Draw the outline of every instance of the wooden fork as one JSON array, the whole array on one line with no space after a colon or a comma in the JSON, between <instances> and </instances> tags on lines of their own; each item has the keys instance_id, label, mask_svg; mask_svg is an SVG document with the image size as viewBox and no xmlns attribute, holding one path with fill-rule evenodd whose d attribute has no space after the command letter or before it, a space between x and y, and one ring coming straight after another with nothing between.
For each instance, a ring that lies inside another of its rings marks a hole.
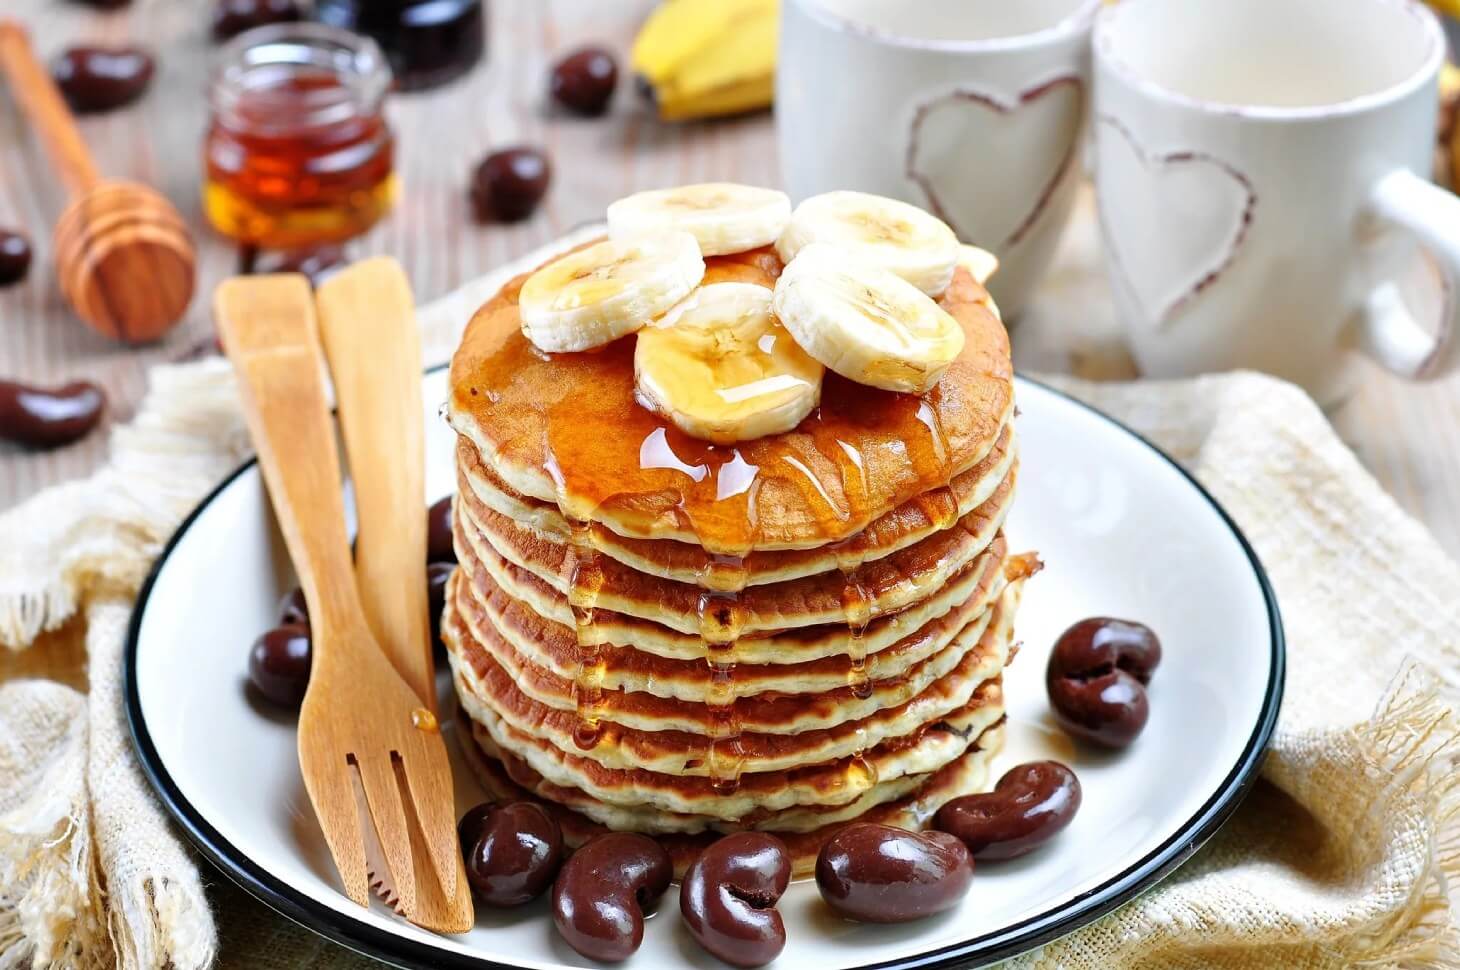
<instances>
[{"instance_id":1,"label":"wooden fork","mask_svg":"<svg viewBox=\"0 0 1460 970\"><path fill-rule=\"evenodd\" d=\"M436 699L426 580L427 538L421 347L410 286L398 262L386 256L356 263L330 276L316 291L315 300L320 331L333 382L357 511L355 574L366 617L388 659L429 710L436 711ZM417 910L404 910L407 918L430 929L472 923L472 903L459 853L456 895L443 895L433 879L417 880Z\"/></svg>"},{"instance_id":2,"label":"wooden fork","mask_svg":"<svg viewBox=\"0 0 1460 970\"><path fill-rule=\"evenodd\" d=\"M215 293L215 313L226 351L235 366L247 421L279 525L302 586L311 617L313 656L310 682L298 722L298 752L305 785L348 896L363 906L369 902L369 882L362 824L373 824L405 912L415 911L418 866L429 866L447 898L455 897L461 863L455 830L452 778L446 749L434 717L388 662L371 633L357 591L347 539L336 441L322 379L319 340L310 284L302 274L234 278L222 284ZM418 820L423 853L412 850L408 811ZM368 820L362 820L356 782L364 791Z\"/></svg>"}]
</instances>

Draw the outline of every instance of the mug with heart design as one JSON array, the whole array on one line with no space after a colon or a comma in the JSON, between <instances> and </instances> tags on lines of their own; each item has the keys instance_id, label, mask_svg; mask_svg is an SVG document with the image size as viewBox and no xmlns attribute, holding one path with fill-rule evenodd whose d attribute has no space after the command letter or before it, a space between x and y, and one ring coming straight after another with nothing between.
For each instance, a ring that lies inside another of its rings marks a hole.
<instances>
[{"instance_id":1,"label":"mug with heart design","mask_svg":"<svg viewBox=\"0 0 1460 970\"><path fill-rule=\"evenodd\" d=\"M1443 37L1435 16L1410 0L1124 0L1102 12L1095 27L1094 174L1109 277L1137 361L1146 376L1167 377L1238 368L1264 370L1302 385L1324 406L1339 402L1353 385L1355 349L1410 379L1438 376L1460 362L1460 200L1423 178L1431 163ZM1438 269L1438 324L1422 323L1408 307L1399 283L1422 265Z\"/></svg>"},{"instance_id":2,"label":"mug with heart design","mask_svg":"<svg viewBox=\"0 0 1460 970\"><path fill-rule=\"evenodd\" d=\"M1006 319L1015 317L1047 268L1076 196L1089 76L1089 36L1101 0L783 0L775 116L785 188L796 201L827 191L851 189L902 199L940 215L963 240L995 252L1002 265L989 286Z\"/></svg>"}]
</instances>

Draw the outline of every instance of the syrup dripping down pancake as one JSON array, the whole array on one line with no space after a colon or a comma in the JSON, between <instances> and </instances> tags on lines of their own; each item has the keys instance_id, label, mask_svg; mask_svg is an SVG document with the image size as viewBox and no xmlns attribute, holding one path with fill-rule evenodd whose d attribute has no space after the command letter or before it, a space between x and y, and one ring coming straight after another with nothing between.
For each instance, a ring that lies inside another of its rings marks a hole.
<instances>
[{"instance_id":1,"label":"syrup dripping down pancake","mask_svg":"<svg viewBox=\"0 0 1460 970\"><path fill-rule=\"evenodd\" d=\"M845 670L839 683L823 691L780 690L734 699L729 704L711 708L703 701L689 701L621 690L604 685L594 713L599 719L640 731L680 731L711 737L728 714L743 732L794 734L859 720L911 700L952 671L969 651L975 649L992 615L986 609L949 639L944 647L892 674L883 670L880 664L868 663L866 688L851 687L851 670ZM489 676L488 660L500 667L531 700L558 710L576 712L576 670L561 677L524 658L499 634L483 610L459 595L460 581L454 577L447 595L455 597L460 624L458 630L461 662L469 668L472 680ZM738 664L735 679L748 676L752 669ZM605 663L610 663L629 650L611 650Z\"/></svg>"},{"instance_id":2,"label":"syrup dripping down pancake","mask_svg":"<svg viewBox=\"0 0 1460 970\"><path fill-rule=\"evenodd\" d=\"M850 576L859 588L858 599L871 618L899 611L918 602L962 572L989 546L1011 507L1015 481L1012 472L987 500L953 524L910 546L857 568L851 575L836 570L718 596L692 584L679 583L642 573L607 556L600 557L601 581L596 589L595 608L656 622L682 633L698 635L712 642L726 642L759 633L832 623L848 624L846 592ZM455 507L459 543L477 551L483 539L499 557L567 597L571 593L572 571L583 555L572 543L540 534L484 506L471 493L460 493Z\"/></svg>"},{"instance_id":3,"label":"syrup dripping down pancake","mask_svg":"<svg viewBox=\"0 0 1460 970\"><path fill-rule=\"evenodd\" d=\"M519 661L568 681L576 678L581 661L575 628L546 619L498 587L485 570L468 562L458 568L449 596L477 641L505 665L504 654L514 654ZM980 617L1006 586L1002 562L996 555L986 554L968 595L943 615L930 619L900 639L865 656L866 675L873 680L902 677L910 668L947 647L954 637ZM635 649L613 649L604 651L602 689L708 704L714 689L711 667L702 659L673 659ZM769 664L738 662L729 693L720 692L721 700L752 697L769 692L811 695L845 690L854 673L852 661L844 652L799 663Z\"/></svg>"},{"instance_id":4,"label":"syrup dripping down pancake","mask_svg":"<svg viewBox=\"0 0 1460 970\"><path fill-rule=\"evenodd\" d=\"M458 613L448 610L442 632L448 646L460 701L472 717L482 723L498 722L522 736L537 739L566 754L568 770L588 775L622 771L636 777L651 774L712 791L709 749L713 737L680 730L636 730L610 722L601 725L596 744L584 749L574 741L578 717L575 711L555 709L528 696L509 673L484 651L469 656L468 633ZM971 702L980 686L1001 674L1010 642L1017 591L1014 587L993 607L993 615L974 648L968 649L950 671L910 699L857 720L791 734L739 732L736 742L744 783L762 773L776 773L850 757L916 733L920 726L943 719ZM625 706L631 705L636 695L621 695Z\"/></svg>"},{"instance_id":5,"label":"syrup dripping down pancake","mask_svg":"<svg viewBox=\"0 0 1460 970\"><path fill-rule=\"evenodd\" d=\"M980 579L979 560L975 560L919 602L900 611L872 619L863 632L856 636L845 622L801 627L741 638L733 645L737 662L755 664L800 663L833 655L870 654L880 651L920 628L926 622L947 613L976 589ZM667 658L704 661L715 658L715 648L696 634L684 633L655 622L626 615L604 608L595 610L593 625L583 632L589 643L626 646ZM502 559L482 540L468 543L458 555L474 572L480 569L507 595L523 603L547 620L574 629L576 619L566 598L546 582ZM1005 550L1001 539L996 539L989 549L1003 559Z\"/></svg>"},{"instance_id":6,"label":"syrup dripping down pancake","mask_svg":"<svg viewBox=\"0 0 1460 970\"><path fill-rule=\"evenodd\" d=\"M743 557L715 555L694 544L676 540L633 539L618 534L600 523L588 523L586 537L594 548L622 564L649 575L720 591L737 591L743 588L860 566L919 542L989 501L1010 477L1017 461L1012 427L1006 425L993 449L974 467L953 477L948 486L914 497L843 542L808 549L754 551ZM555 504L525 496L512 489L485 464L470 441L463 437L457 443L458 488L461 496L475 500L524 527L551 539L570 541L575 530Z\"/></svg>"}]
</instances>

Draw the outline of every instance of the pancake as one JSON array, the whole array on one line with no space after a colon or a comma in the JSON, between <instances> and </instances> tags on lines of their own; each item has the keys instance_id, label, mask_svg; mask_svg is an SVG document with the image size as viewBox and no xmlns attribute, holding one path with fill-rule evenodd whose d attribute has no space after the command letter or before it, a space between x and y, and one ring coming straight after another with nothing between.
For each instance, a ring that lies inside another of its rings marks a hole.
<instances>
[{"instance_id":1,"label":"pancake","mask_svg":"<svg viewBox=\"0 0 1460 970\"><path fill-rule=\"evenodd\" d=\"M598 722L593 743L585 748L578 738L582 708L559 710L530 697L506 670L484 651L475 652L467 664L466 632L460 616L451 610L441 632L447 644L459 700L473 720L489 725L499 722L525 737L541 740L569 755L571 769L591 774L597 766L610 771L662 773L682 782L710 781L717 733L667 729L640 730L609 721L601 698L590 714ZM744 778L855 756L880 744L914 734L918 728L948 716L970 704L981 686L1001 674L1011 638L1013 609L1018 593L1011 590L996 606L975 647L967 649L946 674L906 701L858 719L792 733L763 733L735 730L734 753L738 773ZM616 693L623 709L633 709L638 695ZM728 718L740 705L725 705Z\"/></svg>"},{"instance_id":2,"label":"pancake","mask_svg":"<svg viewBox=\"0 0 1460 970\"><path fill-rule=\"evenodd\" d=\"M633 692L692 702L708 703L713 692L721 702L770 692L810 695L845 689L855 677L854 663L846 653L799 663L777 664L738 663L730 685L716 682L710 665L701 659L672 659L634 649L614 649L603 652L601 686L603 690ZM481 648L490 650L500 663L508 664L507 656L515 656L515 661L569 680L577 678L583 660L574 629L546 619L499 588L483 570L464 565L454 574L448 595ZM867 654L862 663L867 677L874 682L903 676L913 666L943 649L1002 593L1006 585L1002 562L989 556L982 567L976 588L956 606L881 650Z\"/></svg>"},{"instance_id":3,"label":"pancake","mask_svg":"<svg viewBox=\"0 0 1460 970\"><path fill-rule=\"evenodd\" d=\"M523 336L516 300L527 273L510 282L472 318L452 362L446 415L453 429L473 443L482 461L517 493L553 504L576 521L596 521L622 536L647 539L668 538L699 545L711 553L742 556L754 550L815 548L850 538L898 507L978 465L993 449L1013 411L1013 384L1007 332L989 307L987 291L960 267L939 303L965 328L965 346L933 390L923 395L898 394L858 385L828 372L823 383L820 407L791 432L720 447L690 438L635 403L632 335L589 353L544 354ZM756 260L707 259L704 284L734 280L772 287L779 270L773 256L762 252Z\"/></svg>"},{"instance_id":4,"label":"pancake","mask_svg":"<svg viewBox=\"0 0 1460 970\"><path fill-rule=\"evenodd\" d=\"M977 590L987 561L1004 561L1007 543L998 536L981 558L976 559L926 598L902 611L873 619L857 634L845 623L800 627L758 636L741 637L735 644L737 662L757 664L798 663L833 655L870 654L878 652L920 628L927 621L945 614ZM583 631L585 643L626 646L672 659L709 660L715 656L715 648L699 637L660 624L596 607L591 628ZM556 589L534 575L503 560L482 540L470 540L458 551L463 565L475 572L480 569L505 593L530 607L544 619L573 628L577 626L572 606Z\"/></svg>"},{"instance_id":5,"label":"pancake","mask_svg":"<svg viewBox=\"0 0 1460 970\"><path fill-rule=\"evenodd\" d=\"M894 675L885 675L879 665L868 664L864 686L850 686L849 670L830 691L768 691L710 706L704 698L692 702L603 686L594 713L601 720L642 731L679 731L710 736L729 718L742 732L791 733L826 728L904 704L950 673L968 652L976 648L994 613L988 609L958 631L945 647ZM468 667L474 680L489 676L488 660L500 667L526 696L556 710L577 712L576 670L562 677L522 657L496 630L479 606L457 597L456 631L461 662ZM738 664L733 675L736 682L747 676L751 668ZM453 577L447 595L455 597L460 584L459 577ZM617 653L630 651L610 651L606 666ZM707 664L694 664L703 672Z\"/></svg>"},{"instance_id":6,"label":"pancake","mask_svg":"<svg viewBox=\"0 0 1460 970\"><path fill-rule=\"evenodd\" d=\"M771 584L751 586L738 593L713 594L695 584L670 581L634 569L608 556L597 556L594 607L647 620L717 643L764 632L833 623L848 625L855 609L871 617L897 612L917 602L961 572L991 544L1010 508L1014 483L1012 472L988 500L947 528L935 532L918 542L846 573L837 570ZM583 562L583 553L569 541L536 532L485 506L465 491L456 499L455 518L463 542L474 545L483 538L501 558L569 598L576 568ZM856 586L855 604L846 602L849 582Z\"/></svg>"},{"instance_id":7,"label":"pancake","mask_svg":"<svg viewBox=\"0 0 1460 970\"><path fill-rule=\"evenodd\" d=\"M953 477L946 488L919 495L878 519L852 537L834 545L807 549L753 551L743 557L709 554L700 546L676 540L637 539L621 536L599 523L588 522L584 535L591 547L627 566L646 574L719 591L737 591L743 588L860 566L916 543L988 501L1000 488L1013 486L1010 477L1017 461L1012 426L1005 427L991 452L974 467ZM469 439L457 439L458 490L513 521L543 535L568 541L575 529L555 505L513 491L482 460Z\"/></svg>"},{"instance_id":8,"label":"pancake","mask_svg":"<svg viewBox=\"0 0 1460 970\"><path fill-rule=\"evenodd\" d=\"M606 804L642 811L646 825L670 824L658 814L691 815L738 823L792 808L847 805L878 786L906 777L931 773L959 756L981 731L1004 717L1003 693L999 677L981 684L964 706L922 726L912 737L878 745L852 757L797 768L740 775L733 788L704 776L681 776L643 769L614 769L521 731L496 716L492 709L473 704L469 695L460 695L462 710L502 748L512 752L553 785L577 789Z\"/></svg>"},{"instance_id":9,"label":"pancake","mask_svg":"<svg viewBox=\"0 0 1460 970\"><path fill-rule=\"evenodd\" d=\"M559 823L568 846L575 848L604 831L638 831L635 816L596 801L576 790L558 788L547 783L520 759L496 746L484 728L462 719L471 726L471 738L463 737L461 747L468 765L491 797L504 801L538 798ZM958 796L987 790L991 763L1004 745L1003 721L985 730L963 754L931 775L923 776L910 794L865 808L858 804L857 820L915 829L923 827L943 804ZM657 812L657 817L674 827L652 833L670 854L678 879L700 852L725 832L740 831L757 826L724 823L717 820L673 825L680 816ZM798 831L775 830L790 851L794 877L810 877L821 847L847 820L826 818L819 827Z\"/></svg>"}]
</instances>

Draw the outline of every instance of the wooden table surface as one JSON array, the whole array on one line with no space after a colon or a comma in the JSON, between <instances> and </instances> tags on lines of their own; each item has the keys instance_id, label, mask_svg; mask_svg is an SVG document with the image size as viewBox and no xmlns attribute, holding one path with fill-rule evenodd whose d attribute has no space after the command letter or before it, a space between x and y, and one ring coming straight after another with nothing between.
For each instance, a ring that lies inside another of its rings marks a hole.
<instances>
[{"instance_id":1,"label":"wooden table surface","mask_svg":"<svg viewBox=\"0 0 1460 970\"><path fill-rule=\"evenodd\" d=\"M399 137L403 198L390 219L352 247L352 254L390 253L404 264L420 299L429 300L582 222L600 218L609 201L640 188L718 179L776 186L780 179L771 116L670 127L647 115L624 83L609 116L592 120L560 117L545 106L546 73L555 55L584 42L604 43L626 56L634 31L653 0L490 0L490 49L487 61L467 78L435 92L396 97L390 115ZM62 194L12 102L0 96L0 225L21 227L36 243L37 261L26 284L0 292L0 375L41 383L86 377L104 385L112 397L111 422L127 421L142 395L148 366L197 353L212 340L207 293L236 266L236 249L205 228L198 200L200 147L207 116L207 74L216 50L209 37L207 0L136 0L128 10L109 14L63 0L5 0L3 12L27 24L43 59L74 43L132 41L158 52L159 71L147 96L135 106L83 121L83 131L105 173L147 181L169 195L195 230L200 243L199 295L184 323L159 344L139 349L116 345L83 327L62 304L50 264L49 231L63 204ZM1410 386L1367 367L1357 394L1332 416L1344 438L1403 506L1424 521L1453 555L1460 550L1460 379ZM1088 196L1043 294L1014 329L1016 363L1023 369L1071 371L1098 378L1133 376L1098 263L1098 238ZM470 169L488 150L519 143L542 146L556 169L548 200L536 218L518 226L479 226L472 221L466 187ZM0 510L55 482L83 475L105 457L105 433L64 449L34 454L0 443Z\"/></svg>"}]
</instances>

